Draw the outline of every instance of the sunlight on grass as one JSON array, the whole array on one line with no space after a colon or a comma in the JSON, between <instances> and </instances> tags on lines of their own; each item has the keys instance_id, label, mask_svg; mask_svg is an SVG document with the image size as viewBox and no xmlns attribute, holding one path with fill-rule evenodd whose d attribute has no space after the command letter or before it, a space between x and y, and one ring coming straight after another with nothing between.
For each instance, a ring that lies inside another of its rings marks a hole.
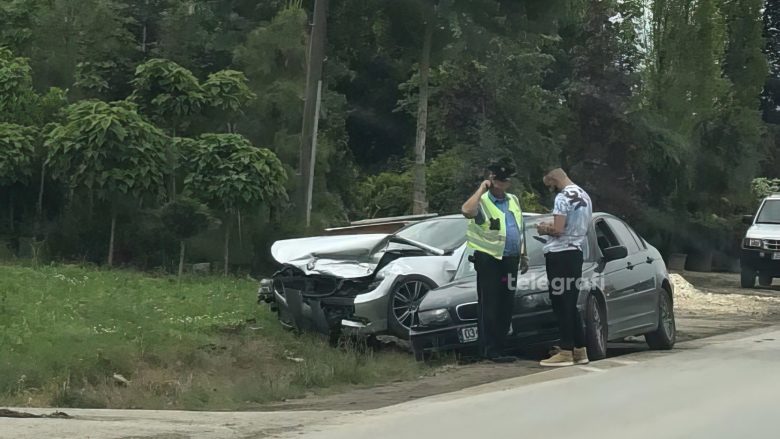
<instances>
[{"instance_id":1,"label":"sunlight on grass","mask_svg":"<svg viewBox=\"0 0 780 439\"><path fill-rule=\"evenodd\" d=\"M0 264L0 404L77 407L219 409L253 408L259 404L303 395L308 392L351 385L367 385L417 377L429 370L404 353L332 348L316 336L297 336L281 329L272 313L255 302L256 283L250 280L218 277L187 277L179 283L174 277L145 275L127 271L103 271L75 266L51 266L32 268ZM112 377L118 373L131 382L124 386Z\"/></svg>"}]
</instances>

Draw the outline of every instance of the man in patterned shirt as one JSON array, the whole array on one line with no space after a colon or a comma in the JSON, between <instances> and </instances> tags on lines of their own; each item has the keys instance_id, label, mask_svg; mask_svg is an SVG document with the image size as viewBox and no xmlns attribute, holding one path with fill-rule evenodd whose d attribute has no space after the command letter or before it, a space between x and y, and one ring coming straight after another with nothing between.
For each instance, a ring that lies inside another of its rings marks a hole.
<instances>
[{"instance_id":1,"label":"man in patterned shirt","mask_svg":"<svg viewBox=\"0 0 780 439\"><path fill-rule=\"evenodd\" d=\"M544 184L558 192L554 205L552 223L540 223L537 227L539 235L549 235L544 249L547 274L552 305L560 326L561 338L560 349L550 358L541 362L541 366L570 366L576 364L585 364L589 362L585 345L585 336L580 314L577 309L577 303L582 276L583 250L587 243L587 233L592 219L592 205L589 195L581 188L572 182L563 170L559 168L551 171L544 177Z\"/></svg>"}]
</instances>

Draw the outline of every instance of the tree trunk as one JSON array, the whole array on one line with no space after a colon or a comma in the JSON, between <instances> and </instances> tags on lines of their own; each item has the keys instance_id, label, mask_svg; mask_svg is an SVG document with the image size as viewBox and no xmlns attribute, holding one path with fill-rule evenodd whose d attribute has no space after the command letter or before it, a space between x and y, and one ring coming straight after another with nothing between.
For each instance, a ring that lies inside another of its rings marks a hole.
<instances>
[{"instance_id":1,"label":"tree trunk","mask_svg":"<svg viewBox=\"0 0 780 439\"><path fill-rule=\"evenodd\" d=\"M43 201L45 181L45 177L46 173L45 172L46 168L44 163L41 167L41 175L39 185L39 190L37 203L36 210L36 215L40 224L42 224L43 216L42 209L43 211Z\"/></svg>"},{"instance_id":2,"label":"tree trunk","mask_svg":"<svg viewBox=\"0 0 780 439\"><path fill-rule=\"evenodd\" d=\"M178 164L178 155L176 149L176 128L174 127L172 131L172 139L171 137L172 144L170 149L172 157L171 158L171 183L170 181L171 192L169 196L169 201L174 201L176 198L176 179ZM174 125L177 123L175 121Z\"/></svg>"},{"instance_id":3,"label":"tree trunk","mask_svg":"<svg viewBox=\"0 0 780 439\"><path fill-rule=\"evenodd\" d=\"M9 198L8 196L9 204L9 210L8 208L9 216L9 228L11 233L14 233L15 230L14 225L14 219L15 215L14 208L14 201L13 194L10 190L9 193Z\"/></svg>"},{"instance_id":4,"label":"tree trunk","mask_svg":"<svg viewBox=\"0 0 780 439\"><path fill-rule=\"evenodd\" d=\"M229 271L229 248L230 234L231 228L230 226L231 222L229 218L226 222L225 227L224 253L224 275L228 277Z\"/></svg>"},{"instance_id":5,"label":"tree trunk","mask_svg":"<svg viewBox=\"0 0 780 439\"><path fill-rule=\"evenodd\" d=\"M116 221L117 215L115 209L112 209L111 223L110 234L110 239L108 257L108 266L111 267L113 266L114 247L115 241Z\"/></svg>"},{"instance_id":6,"label":"tree trunk","mask_svg":"<svg viewBox=\"0 0 780 439\"><path fill-rule=\"evenodd\" d=\"M434 26L434 18L431 14L427 20L424 38L422 54L420 64L420 72L419 96L417 120L417 129L415 147L415 155L413 201L413 214L422 214L427 213L428 205L426 194L426 143L428 110L429 88L429 77L432 37Z\"/></svg>"},{"instance_id":7,"label":"tree trunk","mask_svg":"<svg viewBox=\"0 0 780 439\"><path fill-rule=\"evenodd\" d=\"M178 277L181 278L183 274L185 257L186 245L185 241L181 239L180 244L180 254L179 258Z\"/></svg>"}]
</instances>

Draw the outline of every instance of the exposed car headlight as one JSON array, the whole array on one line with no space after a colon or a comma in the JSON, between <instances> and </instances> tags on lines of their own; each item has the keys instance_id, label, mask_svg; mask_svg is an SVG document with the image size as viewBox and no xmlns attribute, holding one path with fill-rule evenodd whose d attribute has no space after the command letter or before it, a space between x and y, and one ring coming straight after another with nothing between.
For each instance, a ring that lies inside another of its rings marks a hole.
<instances>
[{"instance_id":1,"label":"exposed car headlight","mask_svg":"<svg viewBox=\"0 0 780 439\"><path fill-rule=\"evenodd\" d=\"M384 275L380 274L377 274L372 282L370 283L368 287L368 292L373 291L378 288L380 284L385 280Z\"/></svg>"},{"instance_id":2,"label":"exposed car headlight","mask_svg":"<svg viewBox=\"0 0 780 439\"><path fill-rule=\"evenodd\" d=\"M762 241L759 239L745 238L743 242L743 243L745 247L760 248L762 247Z\"/></svg>"},{"instance_id":3,"label":"exposed car headlight","mask_svg":"<svg viewBox=\"0 0 780 439\"><path fill-rule=\"evenodd\" d=\"M424 326L440 325L445 324L450 322L450 315L448 309L443 308L439 309L436 309L418 312L419 323Z\"/></svg>"},{"instance_id":4,"label":"exposed car headlight","mask_svg":"<svg viewBox=\"0 0 780 439\"><path fill-rule=\"evenodd\" d=\"M259 288L258 293L258 303L263 302L269 303L273 298L273 279L261 279Z\"/></svg>"}]
</instances>

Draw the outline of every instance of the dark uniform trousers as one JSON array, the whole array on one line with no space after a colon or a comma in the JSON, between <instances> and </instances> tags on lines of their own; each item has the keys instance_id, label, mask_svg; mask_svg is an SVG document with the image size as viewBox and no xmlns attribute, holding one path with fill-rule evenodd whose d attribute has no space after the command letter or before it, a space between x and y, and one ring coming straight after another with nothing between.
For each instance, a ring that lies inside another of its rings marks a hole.
<instances>
[{"instance_id":1,"label":"dark uniform trousers","mask_svg":"<svg viewBox=\"0 0 780 439\"><path fill-rule=\"evenodd\" d=\"M474 263L477 274L478 314L478 335L480 354L487 358L500 355L504 347L504 341L509 329L513 312L514 296L514 291L510 291L510 287L514 290L517 280L519 261L519 256L503 257L500 261L485 253L474 251Z\"/></svg>"}]
</instances>

